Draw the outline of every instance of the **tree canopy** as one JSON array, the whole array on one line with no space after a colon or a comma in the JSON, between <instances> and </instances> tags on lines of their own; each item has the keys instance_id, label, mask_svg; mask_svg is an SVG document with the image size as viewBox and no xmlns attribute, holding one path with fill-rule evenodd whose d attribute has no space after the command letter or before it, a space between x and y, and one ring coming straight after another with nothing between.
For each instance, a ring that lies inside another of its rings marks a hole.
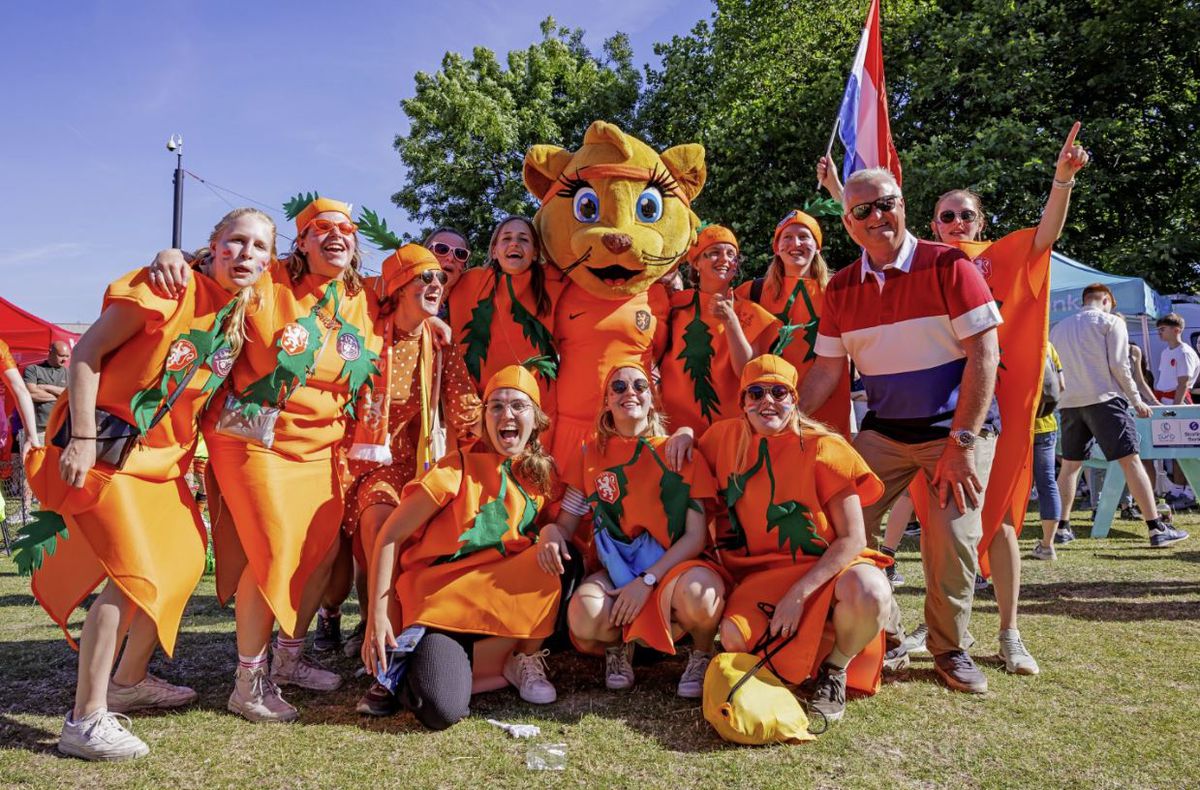
<instances>
[{"instance_id":1,"label":"tree canopy","mask_svg":"<svg viewBox=\"0 0 1200 790\"><path fill-rule=\"evenodd\" d=\"M1038 223L1062 140L1076 118L1094 161L1080 175L1060 250L1111 272L1142 275L1164 293L1199 289L1200 147L1193 142L1200 118L1199 6L1196 2L1089 0L884 0L882 26L893 135L902 160L909 228L926 238L935 199L947 189L965 187L981 194L993 237ZM523 153L534 142L576 147L591 120L608 119L660 147L698 141L707 149L709 180L695 207L702 219L728 225L738 234L752 274L766 264L773 225L785 212L816 197L815 162L825 148L863 22L867 0L849 5L791 0L716 0L712 18L654 48L661 61L638 74L626 37L616 34L596 56L582 44L583 33L543 21L540 41L508 54L504 68L491 51L478 47L470 60L448 52L438 73L416 75L416 95L402 103L411 127L395 144L408 169L406 183L393 199L412 218L427 225L454 224L466 229L476 250L482 250L494 222L503 214L535 210L519 178ZM836 217L826 218L826 258L837 268L857 255Z\"/></svg>"}]
</instances>

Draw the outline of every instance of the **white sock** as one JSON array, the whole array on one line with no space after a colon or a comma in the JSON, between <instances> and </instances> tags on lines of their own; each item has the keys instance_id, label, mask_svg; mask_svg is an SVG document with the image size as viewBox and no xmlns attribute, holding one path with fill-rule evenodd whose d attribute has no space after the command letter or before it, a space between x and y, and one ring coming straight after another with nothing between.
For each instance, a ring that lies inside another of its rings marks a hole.
<instances>
[{"instance_id":1,"label":"white sock","mask_svg":"<svg viewBox=\"0 0 1200 790\"><path fill-rule=\"evenodd\" d=\"M853 656L846 655L835 645L825 662L839 669L844 670L853 658Z\"/></svg>"},{"instance_id":2,"label":"white sock","mask_svg":"<svg viewBox=\"0 0 1200 790\"><path fill-rule=\"evenodd\" d=\"M281 633L277 635L274 646L275 652L280 653L286 653L290 655L298 655L302 650L305 640L303 636L296 638L286 638Z\"/></svg>"},{"instance_id":3,"label":"white sock","mask_svg":"<svg viewBox=\"0 0 1200 790\"><path fill-rule=\"evenodd\" d=\"M243 669L252 670L266 666L268 660L266 650L258 656L248 656L238 655L238 666Z\"/></svg>"}]
</instances>

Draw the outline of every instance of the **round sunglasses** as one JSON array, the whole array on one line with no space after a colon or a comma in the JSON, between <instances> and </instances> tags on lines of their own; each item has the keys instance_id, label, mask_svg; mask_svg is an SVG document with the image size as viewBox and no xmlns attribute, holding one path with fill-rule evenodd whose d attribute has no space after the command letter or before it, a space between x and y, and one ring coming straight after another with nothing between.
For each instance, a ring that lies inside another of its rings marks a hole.
<instances>
[{"instance_id":1,"label":"round sunglasses","mask_svg":"<svg viewBox=\"0 0 1200 790\"><path fill-rule=\"evenodd\" d=\"M953 223L956 219L960 219L965 223L969 223L975 221L978 216L976 211L969 209L965 209L957 213L952 210L946 210L939 213L938 220L943 224L948 224Z\"/></svg>"},{"instance_id":2,"label":"round sunglasses","mask_svg":"<svg viewBox=\"0 0 1200 790\"><path fill-rule=\"evenodd\" d=\"M416 278L426 285L432 284L435 279L443 286L447 284L449 278L445 271L439 270L435 271L431 270L427 270L417 275Z\"/></svg>"},{"instance_id":3,"label":"round sunglasses","mask_svg":"<svg viewBox=\"0 0 1200 790\"><path fill-rule=\"evenodd\" d=\"M629 390L631 385L634 392L639 395L645 393L650 387L649 383L646 379L638 378L631 383L619 379L615 380L610 383L610 389L613 394L620 395L624 394Z\"/></svg>"},{"instance_id":4,"label":"round sunglasses","mask_svg":"<svg viewBox=\"0 0 1200 790\"><path fill-rule=\"evenodd\" d=\"M468 260L470 253L468 249L461 247L452 247L451 245L441 242L436 242L428 247L435 255L444 256L452 252L455 259L461 262L465 262Z\"/></svg>"},{"instance_id":5,"label":"round sunglasses","mask_svg":"<svg viewBox=\"0 0 1200 790\"><path fill-rule=\"evenodd\" d=\"M753 384L746 388L746 393L752 401L760 401L765 397L769 395L771 399L777 402L782 401L792 394L792 390L784 385L780 384L773 384L768 387L758 384Z\"/></svg>"}]
</instances>

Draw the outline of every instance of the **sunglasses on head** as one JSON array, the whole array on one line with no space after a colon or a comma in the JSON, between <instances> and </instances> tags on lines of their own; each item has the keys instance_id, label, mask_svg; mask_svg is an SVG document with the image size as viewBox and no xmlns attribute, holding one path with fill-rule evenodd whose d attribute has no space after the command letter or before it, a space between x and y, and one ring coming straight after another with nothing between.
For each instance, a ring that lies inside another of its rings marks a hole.
<instances>
[{"instance_id":1,"label":"sunglasses on head","mask_svg":"<svg viewBox=\"0 0 1200 790\"><path fill-rule=\"evenodd\" d=\"M308 225L320 233L326 233L330 231L336 226L343 235L349 236L354 234L358 229L358 225L348 221L342 222L334 222L330 220L322 218L318 218L311 221Z\"/></svg>"},{"instance_id":2,"label":"sunglasses on head","mask_svg":"<svg viewBox=\"0 0 1200 790\"><path fill-rule=\"evenodd\" d=\"M889 213L893 211L901 198L899 195L889 195L880 198L853 206L849 212L855 219L861 221L869 217L874 209L878 209L883 214Z\"/></svg>"},{"instance_id":3,"label":"sunglasses on head","mask_svg":"<svg viewBox=\"0 0 1200 790\"><path fill-rule=\"evenodd\" d=\"M619 379L613 380L610 384L610 389L613 394L620 395L625 394L631 387L636 394L644 394L650 387L648 380L641 378L637 378L631 383Z\"/></svg>"},{"instance_id":4,"label":"sunglasses on head","mask_svg":"<svg viewBox=\"0 0 1200 790\"><path fill-rule=\"evenodd\" d=\"M427 285L431 284L435 279L443 286L448 283L448 276L445 272L440 270L436 271L428 270L417 275L416 279Z\"/></svg>"},{"instance_id":5,"label":"sunglasses on head","mask_svg":"<svg viewBox=\"0 0 1200 790\"><path fill-rule=\"evenodd\" d=\"M461 247L454 247L442 242L437 242L432 244L429 248L435 255L442 256L446 255L452 252L454 257L460 262L464 262L468 260L470 253L468 249Z\"/></svg>"},{"instance_id":6,"label":"sunglasses on head","mask_svg":"<svg viewBox=\"0 0 1200 790\"><path fill-rule=\"evenodd\" d=\"M769 395L771 399L778 402L783 400L791 395L791 390L783 384L773 384L768 387L760 384L753 384L746 388L746 393L752 401L761 401L765 396Z\"/></svg>"},{"instance_id":7,"label":"sunglasses on head","mask_svg":"<svg viewBox=\"0 0 1200 790\"><path fill-rule=\"evenodd\" d=\"M938 219L941 223L946 224L952 223L957 219L961 219L964 223L974 222L978 215L976 211L969 209L965 209L957 213L952 210L947 210L943 211L938 215Z\"/></svg>"}]
</instances>

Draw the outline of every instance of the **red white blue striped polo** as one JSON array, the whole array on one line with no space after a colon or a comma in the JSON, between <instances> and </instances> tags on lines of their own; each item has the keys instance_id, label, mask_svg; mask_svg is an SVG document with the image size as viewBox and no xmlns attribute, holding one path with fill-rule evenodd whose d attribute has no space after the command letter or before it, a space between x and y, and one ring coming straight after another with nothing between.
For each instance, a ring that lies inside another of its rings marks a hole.
<instances>
[{"instance_id":1,"label":"red white blue striped polo","mask_svg":"<svg viewBox=\"0 0 1200 790\"><path fill-rule=\"evenodd\" d=\"M897 260L878 274L869 267L865 258L837 273L827 286L815 350L818 355L830 357L850 356L862 378L870 411L862 426L903 441L922 441L947 436L953 417L967 356L960 341L999 325L1002 320L987 283L963 251L942 244L918 240L908 232ZM994 397L984 426L999 430L999 417Z\"/></svg>"}]
</instances>

